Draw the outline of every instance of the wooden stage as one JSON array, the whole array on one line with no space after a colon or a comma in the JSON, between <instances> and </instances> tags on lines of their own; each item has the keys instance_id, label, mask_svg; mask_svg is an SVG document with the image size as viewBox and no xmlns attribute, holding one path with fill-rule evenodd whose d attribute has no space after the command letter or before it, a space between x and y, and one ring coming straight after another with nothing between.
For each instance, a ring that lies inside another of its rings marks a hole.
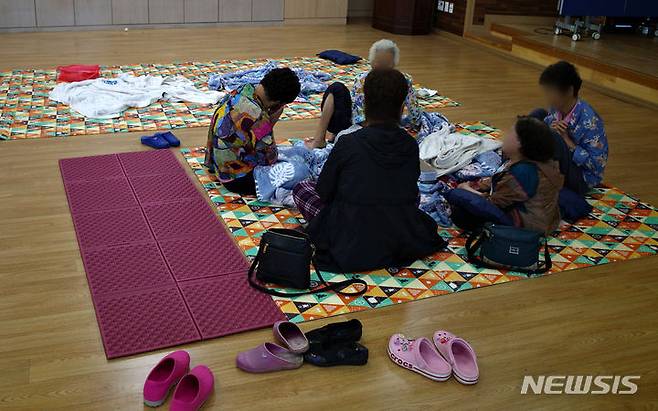
<instances>
[{"instance_id":1,"label":"wooden stage","mask_svg":"<svg viewBox=\"0 0 658 411\"><path fill-rule=\"evenodd\" d=\"M182 346L191 353L193 364L206 364L216 373L216 392L206 405L205 410L266 410L611 409L655 409L658 405L658 256L567 272L318 321L301 324L306 331L331 322L357 318L364 323L364 344L371 350L368 366L321 369L306 365L299 370L254 376L235 369L235 354L272 339L271 330L265 329ZM138 143L141 133L118 134L0 142L0 410L142 410L142 383L150 368L169 350L106 361L58 167L58 159L146 149ZM506 130L517 116L543 104L537 81L542 67L513 59L466 40L442 34L417 37L396 36L374 30L367 25L317 26L227 28L0 34L0 70L27 67L48 68L64 64L119 64L308 55L333 47L366 56L372 42L386 36L398 42L402 52L400 69L413 75L415 80L463 104L442 111L452 122L483 120ZM586 85L581 93L605 119L611 150L605 181L650 202L658 205L656 130L658 126L658 110L623 100ZM482 380L475 386L463 386L452 380L440 384L394 365L385 354L388 336L399 331L411 336L429 336L439 328L450 330L470 340L478 354ZM641 375L636 395L520 395L524 375ZM312 135L316 122L312 119L277 124L277 138ZM184 147L203 145L207 131L199 128L176 131Z\"/></svg>"},{"instance_id":2,"label":"wooden stage","mask_svg":"<svg viewBox=\"0 0 658 411\"><path fill-rule=\"evenodd\" d=\"M658 104L658 38L626 34L603 33L600 40L595 40L590 37L585 37L576 43L567 35L554 35L551 25L532 25L513 23L499 23L493 22L488 30L483 26L472 27L467 37L534 63L544 65L558 59L568 60L578 66L584 79L595 85L642 100L651 104Z\"/></svg>"}]
</instances>

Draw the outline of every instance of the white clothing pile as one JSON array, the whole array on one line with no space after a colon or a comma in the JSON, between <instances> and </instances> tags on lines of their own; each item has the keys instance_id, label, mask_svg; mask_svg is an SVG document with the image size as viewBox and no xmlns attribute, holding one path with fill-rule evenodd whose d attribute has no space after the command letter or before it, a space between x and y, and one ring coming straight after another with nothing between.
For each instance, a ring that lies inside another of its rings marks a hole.
<instances>
[{"instance_id":1,"label":"white clothing pile","mask_svg":"<svg viewBox=\"0 0 658 411\"><path fill-rule=\"evenodd\" d=\"M185 101L200 104L215 104L226 94L215 91L202 91L194 87L193 82L181 76L173 76L165 77L148 75L135 77L129 74L124 73L113 79L101 78L69 83L61 83L55 86L49 95L51 100L70 105L71 109L89 118L106 119L119 117L127 109L133 107L140 108L145 107L161 99L169 101Z\"/></svg>"},{"instance_id":2,"label":"white clothing pile","mask_svg":"<svg viewBox=\"0 0 658 411\"><path fill-rule=\"evenodd\" d=\"M500 148L501 142L492 139L461 134L457 133L450 133L449 127L442 127L440 130L429 135L420 143L419 147L420 159L426 161L437 170L438 176L442 176L457 171L467 165L479 154Z\"/></svg>"},{"instance_id":3,"label":"white clothing pile","mask_svg":"<svg viewBox=\"0 0 658 411\"><path fill-rule=\"evenodd\" d=\"M429 98L434 96L438 94L438 91L433 89L425 88L418 88L417 91L418 96L422 98Z\"/></svg>"}]
</instances>

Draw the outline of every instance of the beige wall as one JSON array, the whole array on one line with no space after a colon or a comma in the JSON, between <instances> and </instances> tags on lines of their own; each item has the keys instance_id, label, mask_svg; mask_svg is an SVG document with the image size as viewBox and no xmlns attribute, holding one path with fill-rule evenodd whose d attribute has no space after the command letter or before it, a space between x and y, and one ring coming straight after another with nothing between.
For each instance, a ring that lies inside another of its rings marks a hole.
<instances>
[{"instance_id":1,"label":"beige wall","mask_svg":"<svg viewBox=\"0 0 658 411\"><path fill-rule=\"evenodd\" d=\"M329 24L345 24L347 16L348 6L348 0L285 0L284 19L286 24L306 24L310 23Z\"/></svg>"},{"instance_id":2,"label":"beige wall","mask_svg":"<svg viewBox=\"0 0 658 411\"><path fill-rule=\"evenodd\" d=\"M0 0L0 30L22 30L27 31L50 30L79 30L83 29L131 26L172 26L186 24L216 24L273 23L283 21L284 7L284 0ZM347 0L320 0L328 5L345 2L345 9ZM320 9L321 14L328 11ZM308 0L310 2L319 0Z\"/></svg>"},{"instance_id":3,"label":"beige wall","mask_svg":"<svg viewBox=\"0 0 658 411\"><path fill-rule=\"evenodd\" d=\"M350 16L372 16L373 0L0 0L0 31L79 30L94 28L109 28L113 26L150 27L165 27L188 24L208 24L219 25L224 24L269 23L284 22L288 24L346 24L349 9Z\"/></svg>"}]
</instances>

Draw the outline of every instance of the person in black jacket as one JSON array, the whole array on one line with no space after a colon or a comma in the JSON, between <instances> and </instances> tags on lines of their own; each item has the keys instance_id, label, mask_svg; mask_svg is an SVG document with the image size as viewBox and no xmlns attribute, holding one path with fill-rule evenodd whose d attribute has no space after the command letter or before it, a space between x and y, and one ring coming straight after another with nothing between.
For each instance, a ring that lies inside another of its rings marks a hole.
<instances>
[{"instance_id":1,"label":"person in black jacket","mask_svg":"<svg viewBox=\"0 0 658 411\"><path fill-rule=\"evenodd\" d=\"M390 69L374 69L367 77L364 84L366 126L358 131L340 137L331 152L316 183L308 180L297 185L293 191L294 201L308 223L307 231L316 247L316 258L321 269L336 272L353 272L408 265L417 259L431 254L445 246L445 241L438 235L436 222L417 207L419 190L417 184L420 173L419 152L417 141L399 126L408 85L403 73Z\"/></svg>"}]
</instances>

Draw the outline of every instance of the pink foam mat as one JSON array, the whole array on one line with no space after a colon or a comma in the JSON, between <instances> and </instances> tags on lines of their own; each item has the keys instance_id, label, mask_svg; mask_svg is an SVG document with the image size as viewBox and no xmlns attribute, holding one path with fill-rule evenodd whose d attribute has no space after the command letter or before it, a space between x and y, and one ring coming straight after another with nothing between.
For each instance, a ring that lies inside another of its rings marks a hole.
<instances>
[{"instance_id":1,"label":"pink foam mat","mask_svg":"<svg viewBox=\"0 0 658 411\"><path fill-rule=\"evenodd\" d=\"M156 243L139 243L91 250L82 252L83 259L90 288L94 295L98 295L125 292L162 286L175 286L175 283Z\"/></svg>"},{"instance_id":2,"label":"pink foam mat","mask_svg":"<svg viewBox=\"0 0 658 411\"><path fill-rule=\"evenodd\" d=\"M89 157L84 157L60 160L60 168L64 182L67 183L77 181L93 181L104 178L117 177L123 177L124 174L118 158L115 154Z\"/></svg>"},{"instance_id":3,"label":"pink foam mat","mask_svg":"<svg viewBox=\"0 0 658 411\"><path fill-rule=\"evenodd\" d=\"M137 208L138 204L136 200L131 187L127 180L123 177L113 178L100 180L71 182L65 186L72 214L97 211L101 211L125 208Z\"/></svg>"},{"instance_id":4,"label":"pink foam mat","mask_svg":"<svg viewBox=\"0 0 658 411\"><path fill-rule=\"evenodd\" d=\"M106 357L113 358L200 340L200 335L177 286L161 288L153 288L130 293L118 294L112 294L94 298L99 326L105 347Z\"/></svg>"},{"instance_id":5,"label":"pink foam mat","mask_svg":"<svg viewBox=\"0 0 658 411\"><path fill-rule=\"evenodd\" d=\"M243 273L182 282L179 284L201 334L204 339L212 338L263 327L268 326L279 320L285 320L284 314L272 303L272 299L267 294L255 293L248 283L246 273Z\"/></svg>"},{"instance_id":6,"label":"pink foam mat","mask_svg":"<svg viewBox=\"0 0 658 411\"><path fill-rule=\"evenodd\" d=\"M156 237L160 240L170 238L185 237L198 234L209 234L225 232L223 224L209 206L204 198L198 194L195 198L181 200L176 202L147 205L143 206L144 211Z\"/></svg>"},{"instance_id":7,"label":"pink foam mat","mask_svg":"<svg viewBox=\"0 0 658 411\"><path fill-rule=\"evenodd\" d=\"M271 298L250 288L246 280L248 262L208 203L189 178L172 152L168 150L160 150L60 160L60 168L107 358L115 358L272 325L285 318Z\"/></svg>"},{"instance_id":8,"label":"pink foam mat","mask_svg":"<svg viewBox=\"0 0 658 411\"><path fill-rule=\"evenodd\" d=\"M73 214L73 219L81 249L127 244L152 240L153 236L150 230L142 212L138 206L134 208L113 210L88 213L77 213Z\"/></svg>"},{"instance_id":9,"label":"pink foam mat","mask_svg":"<svg viewBox=\"0 0 658 411\"><path fill-rule=\"evenodd\" d=\"M234 246L232 238L221 233L214 233L197 237L163 240L159 243L165 258L169 265L176 280L181 281L238 273L246 273L249 267L244 255L238 248ZM217 261L210 256L217 254L218 250L222 250L221 260ZM206 258L198 258L199 255L209 256Z\"/></svg>"},{"instance_id":10,"label":"pink foam mat","mask_svg":"<svg viewBox=\"0 0 658 411\"><path fill-rule=\"evenodd\" d=\"M194 198L198 198L198 191L195 185L186 175L186 174L161 175L154 175L134 177L130 177L130 182L141 204L173 202L183 199Z\"/></svg>"},{"instance_id":11,"label":"pink foam mat","mask_svg":"<svg viewBox=\"0 0 658 411\"><path fill-rule=\"evenodd\" d=\"M156 151L147 151L117 154L119 159L127 176L129 177L150 175L163 174L168 174L185 173L185 171L171 151L167 150L158 150Z\"/></svg>"}]
</instances>

